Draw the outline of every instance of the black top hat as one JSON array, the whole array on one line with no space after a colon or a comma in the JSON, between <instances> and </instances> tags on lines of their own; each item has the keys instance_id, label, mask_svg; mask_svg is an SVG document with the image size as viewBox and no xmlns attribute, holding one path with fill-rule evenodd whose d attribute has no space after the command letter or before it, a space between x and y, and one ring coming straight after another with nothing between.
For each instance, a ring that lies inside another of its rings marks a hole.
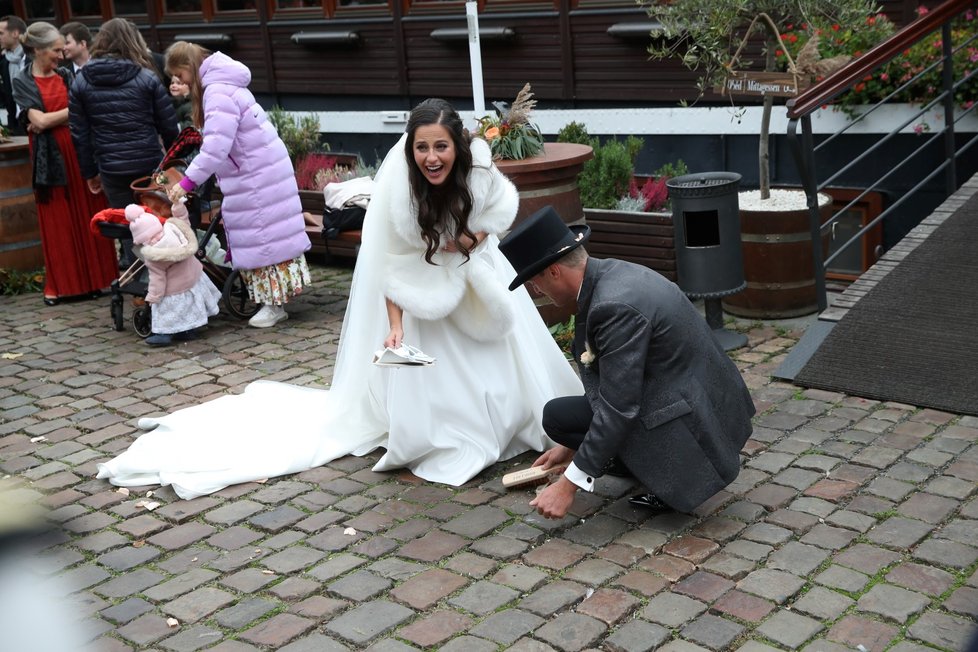
<instances>
[{"instance_id":1,"label":"black top hat","mask_svg":"<svg viewBox=\"0 0 978 652\"><path fill-rule=\"evenodd\" d=\"M590 236L590 228L585 225L568 227L557 213L553 207L548 205L529 216L506 236L500 243L499 248L518 273L508 289L513 290L574 249L585 243Z\"/></svg>"}]
</instances>

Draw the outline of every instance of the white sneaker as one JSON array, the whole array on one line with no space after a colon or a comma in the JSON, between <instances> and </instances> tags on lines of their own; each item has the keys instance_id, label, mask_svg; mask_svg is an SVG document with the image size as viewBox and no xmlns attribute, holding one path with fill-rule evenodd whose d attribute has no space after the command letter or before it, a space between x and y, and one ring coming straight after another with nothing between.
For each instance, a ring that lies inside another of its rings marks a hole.
<instances>
[{"instance_id":1,"label":"white sneaker","mask_svg":"<svg viewBox=\"0 0 978 652\"><path fill-rule=\"evenodd\" d=\"M248 322L250 326L258 328L266 328L271 327L281 321L288 319L288 315L283 306L264 304L262 307Z\"/></svg>"}]
</instances>

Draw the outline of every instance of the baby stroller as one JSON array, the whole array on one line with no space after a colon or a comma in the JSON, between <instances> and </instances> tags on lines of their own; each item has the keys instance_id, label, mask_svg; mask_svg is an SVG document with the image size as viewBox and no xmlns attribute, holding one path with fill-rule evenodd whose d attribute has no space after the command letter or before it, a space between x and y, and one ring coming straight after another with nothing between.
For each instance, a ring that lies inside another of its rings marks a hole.
<instances>
[{"instance_id":1,"label":"baby stroller","mask_svg":"<svg viewBox=\"0 0 978 652\"><path fill-rule=\"evenodd\" d=\"M250 299L247 286L240 272L221 262L214 255L219 240L216 236L221 223L220 209L212 210L208 228L199 238L195 257L202 263L203 271L222 293L222 303L227 312L239 319L249 319L261 307ZM158 168L151 176L138 179L132 184L135 201L147 207L151 213L163 217L170 217L170 204L166 189L182 178L187 163L176 157L190 147L199 146L199 139L195 139L185 130L170 149ZM124 294L133 296L131 322L134 330L142 338L148 337L152 332L151 308L143 299L149 290L143 262L138 259L111 284L111 316L115 330L124 330ZM122 222L92 219L102 236L120 240L131 240L132 234L123 217ZM204 184L203 191L189 194L187 205L192 227L196 230L200 225L203 200L211 183ZM115 212L111 209L102 213Z\"/></svg>"}]
</instances>

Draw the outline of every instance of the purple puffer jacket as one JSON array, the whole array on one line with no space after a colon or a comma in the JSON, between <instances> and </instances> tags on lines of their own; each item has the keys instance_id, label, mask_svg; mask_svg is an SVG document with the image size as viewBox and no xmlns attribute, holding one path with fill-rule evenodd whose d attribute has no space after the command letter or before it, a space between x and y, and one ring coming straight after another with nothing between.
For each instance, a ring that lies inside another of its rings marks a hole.
<instances>
[{"instance_id":1,"label":"purple puffer jacket","mask_svg":"<svg viewBox=\"0 0 978 652\"><path fill-rule=\"evenodd\" d=\"M197 186L216 173L223 196L221 209L234 269L253 269L291 260L309 249L311 244L306 232L294 171L285 147L263 109L248 90L252 75L245 65L219 52L206 58L200 68L203 91L204 124L201 150L184 174Z\"/></svg>"}]
</instances>

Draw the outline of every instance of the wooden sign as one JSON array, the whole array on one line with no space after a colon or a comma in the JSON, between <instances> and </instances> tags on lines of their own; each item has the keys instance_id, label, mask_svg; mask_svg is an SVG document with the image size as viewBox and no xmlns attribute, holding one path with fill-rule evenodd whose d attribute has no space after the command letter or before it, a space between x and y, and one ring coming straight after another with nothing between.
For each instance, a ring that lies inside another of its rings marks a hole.
<instances>
[{"instance_id":1,"label":"wooden sign","mask_svg":"<svg viewBox=\"0 0 978 652\"><path fill-rule=\"evenodd\" d=\"M800 90L808 85L808 80L802 77L797 78L789 73L775 72L757 72L737 71L725 79L723 85L714 89L722 95L728 94L732 96L763 96L768 95L782 97L792 97L798 94Z\"/></svg>"}]
</instances>

